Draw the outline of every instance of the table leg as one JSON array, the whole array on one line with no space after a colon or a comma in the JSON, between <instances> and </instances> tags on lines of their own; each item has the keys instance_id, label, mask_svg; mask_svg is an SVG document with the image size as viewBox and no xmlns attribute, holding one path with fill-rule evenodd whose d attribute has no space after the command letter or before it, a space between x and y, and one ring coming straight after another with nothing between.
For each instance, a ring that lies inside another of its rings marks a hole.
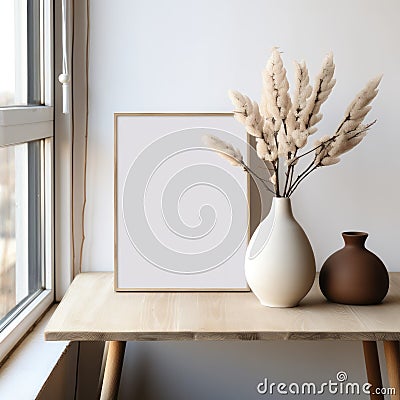
<instances>
[{"instance_id":1,"label":"table leg","mask_svg":"<svg viewBox=\"0 0 400 400\"><path fill-rule=\"evenodd\" d=\"M374 341L363 341L363 349L367 375L368 381L372 386L370 389L371 392L370 397L371 400L384 400L384 396L380 394L374 394L376 388L382 388L382 380L378 354L377 343Z\"/></svg>"},{"instance_id":2,"label":"table leg","mask_svg":"<svg viewBox=\"0 0 400 400\"><path fill-rule=\"evenodd\" d=\"M97 394L97 399L101 399L100 398L103 382L104 374L107 356L108 354L109 344L110 342L106 341L108 342L104 342L104 346L102 360L99 375L98 386L97 390L98 396Z\"/></svg>"},{"instance_id":3,"label":"table leg","mask_svg":"<svg viewBox=\"0 0 400 400\"><path fill-rule=\"evenodd\" d=\"M395 389L395 394L392 394L391 397L392 400L400 400L400 352L399 341L384 341L384 346L388 377L390 387Z\"/></svg>"},{"instance_id":4,"label":"table leg","mask_svg":"<svg viewBox=\"0 0 400 400\"><path fill-rule=\"evenodd\" d=\"M103 381L101 393L100 400L115 400L117 399L121 375L126 344L126 341L109 341L109 347L106 362Z\"/></svg>"}]
</instances>

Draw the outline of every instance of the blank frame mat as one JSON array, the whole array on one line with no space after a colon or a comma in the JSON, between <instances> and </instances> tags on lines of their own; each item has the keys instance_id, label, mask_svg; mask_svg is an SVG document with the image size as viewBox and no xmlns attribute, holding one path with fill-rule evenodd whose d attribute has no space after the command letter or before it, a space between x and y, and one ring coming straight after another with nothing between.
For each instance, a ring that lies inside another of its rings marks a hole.
<instances>
[{"instance_id":1,"label":"blank frame mat","mask_svg":"<svg viewBox=\"0 0 400 400\"><path fill-rule=\"evenodd\" d=\"M248 290L244 273L244 263L248 237L247 175L242 168L234 166L204 145L204 135L210 134L227 141L240 150L246 160L247 149L246 132L231 114L115 114L115 290Z\"/></svg>"}]
</instances>

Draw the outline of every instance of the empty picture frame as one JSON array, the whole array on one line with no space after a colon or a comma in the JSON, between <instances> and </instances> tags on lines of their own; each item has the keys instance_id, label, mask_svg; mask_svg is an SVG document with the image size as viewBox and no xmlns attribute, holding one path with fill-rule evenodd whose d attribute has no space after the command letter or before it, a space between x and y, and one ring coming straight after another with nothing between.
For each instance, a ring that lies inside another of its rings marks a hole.
<instances>
[{"instance_id":1,"label":"empty picture frame","mask_svg":"<svg viewBox=\"0 0 400 400\"><path fill-rule=\"evenodd\" d=\"M114 284L116 291L125 291L248 290L244 272L244 263L249 231L248 192L248 177L242 168L232 166L204 144L204 135L213 135L229 142L239 149L246 160L247 148L246 133L231 113L118 113L114 115L115 169L115 220L114 233L115 237Z\"/></svg>"}]
</instances>

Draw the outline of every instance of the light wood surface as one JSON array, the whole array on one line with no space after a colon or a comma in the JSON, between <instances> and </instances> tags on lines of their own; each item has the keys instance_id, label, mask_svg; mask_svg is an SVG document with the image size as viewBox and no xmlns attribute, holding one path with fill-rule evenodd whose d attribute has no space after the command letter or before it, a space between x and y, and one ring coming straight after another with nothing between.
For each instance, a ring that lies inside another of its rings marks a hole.
<instances>
[{"instance_id":1,"label":"light wood surface","mask_svg":"<svg viewBox=\"0 0 400 400\"><path fill-rule=\"evenodd\" d=\"M107 357L108 353L109 347L110 342L105 341L104 344L103 354L101 366L99 374L98 389L98 397L100 398L101 393L102 389L103 382L106 364Z\"/></svg>"},{"instance_id":2,"label":"light wood surface","mask_svg":"<svg viewBox=\"0 0 400 400\"><path fill-rule=\"evenodd\" d=\"M126 344L126 342L115 341L111 341L109 344L103 382L101 391L100 400L116 400L118 397L119 386L120 382L124 356Z\"/></svg>"},{"instance_id":3,"label":"light wood surface","mask_svg":"<svg viewBox=\"0 0 400 400\"><path fill-rule=\"evenodd\" d=\"M320 292L317 283L298 307L287 309L270 308L262 306L251 292L152 292L116 293L113 289L113 273L84 273L77 276L45 329L45 340L113 341L144 340L270 340L278 339L293 340L400 340L400 273L390 273L390 291L383 303L375 306L351 306L329 303L324 298Z\"/></svg>"},{"instance_id":4,"label":"light wood surface","mask_svg":"<svg viewBox=\"0 0 400 400\"><path fill-rule=\"evenodd\" d=\"M384 347L387 369L388 378L390 387L395 389L395 393L391 395L391 400L400 400L400 350L398 341L384 341Z\"/></svg>"},{"instance_id":5,"label":"light wood surface","mask_svg":"<svg viewBox=\"0 0 400 400\"><path fill-rule=\"evenodd\" d=\"M366 369L368 381L372 386L370 389L371 394L370 396L370 400L384 400L384 395L380 394L375 394L377 388L383 388L380 366L377 344L375 341L363 341L363 349Z\"/></svg>"}]
</instances>

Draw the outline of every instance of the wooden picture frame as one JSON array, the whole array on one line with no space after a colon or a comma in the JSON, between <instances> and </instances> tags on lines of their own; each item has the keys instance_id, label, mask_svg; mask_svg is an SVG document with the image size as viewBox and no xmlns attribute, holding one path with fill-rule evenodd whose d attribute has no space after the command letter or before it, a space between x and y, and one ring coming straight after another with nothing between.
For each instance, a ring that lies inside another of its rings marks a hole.
<instances>
[{"instance_id":1,"label":"wooden picture frame","mask_svg":"<svg viewBox=\"0 0 400 400\"><path fill-rule=\"evenodd\" d=\"M246 134L231 113L114 113L114 120L114 272L114 287L116 291L249 291L244 274L245 253L249 236L249 211L248 207L249 177L239 168L231 165L201 143L200 138L205 134L212 134L230 142L240 149L246 158L248 150ZM219 242L213 240L223 231L217 226L231 220L228 231ZM225 207L220 206L225 201L233 209L229 219ZM209 195L217 204L215 211L208 202ZM202 174L212 180L208 182L202 181ZM174 172L161 172L168 168L176 168ZM211 228L211 215L213 210L215 219ZM212 193L203 196L201 190L207 190ZM156 188L160 189L160 201L156 194ZM219 254L217 250L226 251L228 255Z\"/></svg>"}]
</instances>

